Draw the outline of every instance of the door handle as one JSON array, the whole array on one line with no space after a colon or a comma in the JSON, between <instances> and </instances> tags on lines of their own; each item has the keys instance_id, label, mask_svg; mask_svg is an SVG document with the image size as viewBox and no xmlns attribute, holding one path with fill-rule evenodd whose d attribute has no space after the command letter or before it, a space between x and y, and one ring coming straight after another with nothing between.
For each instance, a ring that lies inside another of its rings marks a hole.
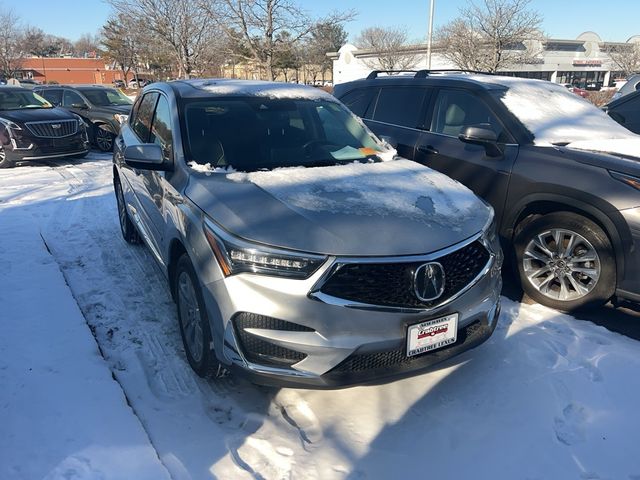
<instances>
[{"instance_id":1,"label":"door handle","mask_svg":"<svg viewBox=\"0 0 640 480\"><path fill-rule=\"evenodd\" d=\"M429 155L434 155L439 153L438 150L431 145L421 145L419 146L418 147L418 151L424 154Z\"/></svg>"}]
</instances>

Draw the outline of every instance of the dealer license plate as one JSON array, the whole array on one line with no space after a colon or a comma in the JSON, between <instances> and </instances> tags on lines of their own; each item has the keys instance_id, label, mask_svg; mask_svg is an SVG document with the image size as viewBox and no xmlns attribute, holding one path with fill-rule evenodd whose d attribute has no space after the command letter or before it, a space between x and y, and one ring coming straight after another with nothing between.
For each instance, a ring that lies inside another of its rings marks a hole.
<instances>
[{"instance_id":1,"label":"dealer license plate","mask_svg":"<svg viewBox=\"0 0 640 480\"><path fill-rule=\"evenodd\" d=\"M426 321L419 324L409 326L407 336L407 356L413 356L438 349L455 343L457 339L457 332L458 314L455 313L448 316Z\"/></svg>"}]
</instances>

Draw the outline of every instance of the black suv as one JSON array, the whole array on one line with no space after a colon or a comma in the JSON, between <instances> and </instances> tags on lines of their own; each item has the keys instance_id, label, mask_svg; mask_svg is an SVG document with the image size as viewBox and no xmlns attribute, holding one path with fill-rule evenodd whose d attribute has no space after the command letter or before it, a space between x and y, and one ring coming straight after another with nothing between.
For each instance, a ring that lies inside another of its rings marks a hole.
<instances>
[{"instance_id":1,"label":"black suv","mask_svg":"<svg viewBox=\"0 0 640 480\"><path fill-rule=\"evenodd\" d=\"M612 118L625 127L636 134L640 134L640 90L618 98L604 107L604 109Z\"/></svg>"},{"instance_id":2,"label":"black suv","mask_svg":"<svg viewBox=\"0 0 640 480\"><path fill-rule=\"evenodd\" d=\"M549 82L466 72L419 71L409 74L387 75L374 71L365 79L335 86L335 95L365 121L373 131L394 145L400 155L436 169L465 184L495 208L503 245L515 261L522 286L528 295L540 303L565 311L605 302L613 296L640 302L640 142L640 138L617 124L603 112L559 85Z\"/></svg>"},{"instance_id":3,"label":"black suv","mask_svg":"<svg viewBox=\"0 0 640 480\"><path fill-rule=\"evenodd\" d=\"M37 86L33 91L42 96L55 106L60 106L82 117L90 127L89 132L91 142L104 152L112 151L114 139L119 132L121 124L127 121L133 102L119 90L111 87L99 85L56 85L52 86Z\"/></svg>"},{"instance_id":4,"label":"black suv","mask_svg":"<svg viewBox=\"0 0 640 480\"><path fill-rule=\"evenodd\" d=\"M29 89L4 85L0 89L0 168L14 167L16 162L34 160L70 157L80 158L86 156L89 150L89 143L84 121L77 115L55 107Z\"/></svg>"}]
</instances>

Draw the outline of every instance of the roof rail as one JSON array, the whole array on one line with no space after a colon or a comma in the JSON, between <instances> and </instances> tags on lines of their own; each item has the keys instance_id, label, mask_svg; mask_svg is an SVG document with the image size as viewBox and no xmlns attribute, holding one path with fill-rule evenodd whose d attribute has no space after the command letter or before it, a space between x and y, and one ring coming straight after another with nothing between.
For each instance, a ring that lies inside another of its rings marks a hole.
<instances>
[{"instance_id":1,"label":"roof rail","mask_svg":"<svg viewBox=\"0 0 640 480\"><path fill-rule=\"evenodd\" d=\"M431 73L465 73L476 74L495 75L491 72L463 69L423 69L419 70L375 70L370 73L366 78L367 80L376 79L380 73L386 73L390 74L399 73L414 73L414 78L424 78L428 77Z\"/></svg>"},{"instance_id":2,"label":"roof rail","mask_svg":"<svg viewBox=\"0 0 640 480\"><path fill-rule=\"evenodd\" d=\"M434 69L430 70L421 70L417 71L414 78L426 78L429 74L434 73L463 73L478 74L493 75L493 73L485 71L481 71L464 69Z\"/></svg>"},{"instance_id":3,"label":"roof rail","mask_svg":"<svg viewBox=\"0 0 640 480\"><path fill-rule=\"evenodd\" d=\"M374 70L365 78L369 80L377 78L380 73L417 73L417 71L415 70Z\"/></svg>"}]
</instances>

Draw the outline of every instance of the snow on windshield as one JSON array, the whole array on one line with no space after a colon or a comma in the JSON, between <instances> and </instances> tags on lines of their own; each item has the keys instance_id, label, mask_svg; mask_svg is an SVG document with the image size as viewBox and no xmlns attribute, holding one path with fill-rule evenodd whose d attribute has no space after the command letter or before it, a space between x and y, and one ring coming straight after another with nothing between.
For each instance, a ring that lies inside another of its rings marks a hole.
<instances>
[{"instance_id":1,"label":"snow on windshield","mask_svg":"<svg viewBox=\"0 0 640 480\"><path fill-rule=\"evenodd\" d=\"M559 143L570 143L575 141L632 138L638 138L614 121L605 113L586 100L572 93L562 86L549 81L533 80L505 77L475 76L478 81L503 85L509 89L502 92L493 92L516 117L520 120L535 137L534 144L545 145Z\"/></svg>"},{"instance_id":2,"label":"snow on windshield","mask_svg":"<svg viewBox=\"0 0 640 480\"><path fill-rule=\"evenodd\" d=\"M451 178L407 160L397 160L392 162L370 163L352 163L344 165L315 168L288 168L247 173L232 173L227 175L228 179L238 182L248 181L253 183L285 203L303 210L347 213L352 215L373 216L386 215L412 219L427 224L446 225L456 229L468 219L486 210L478 199L470 190Z\"/></svg>"}]
</instances>

